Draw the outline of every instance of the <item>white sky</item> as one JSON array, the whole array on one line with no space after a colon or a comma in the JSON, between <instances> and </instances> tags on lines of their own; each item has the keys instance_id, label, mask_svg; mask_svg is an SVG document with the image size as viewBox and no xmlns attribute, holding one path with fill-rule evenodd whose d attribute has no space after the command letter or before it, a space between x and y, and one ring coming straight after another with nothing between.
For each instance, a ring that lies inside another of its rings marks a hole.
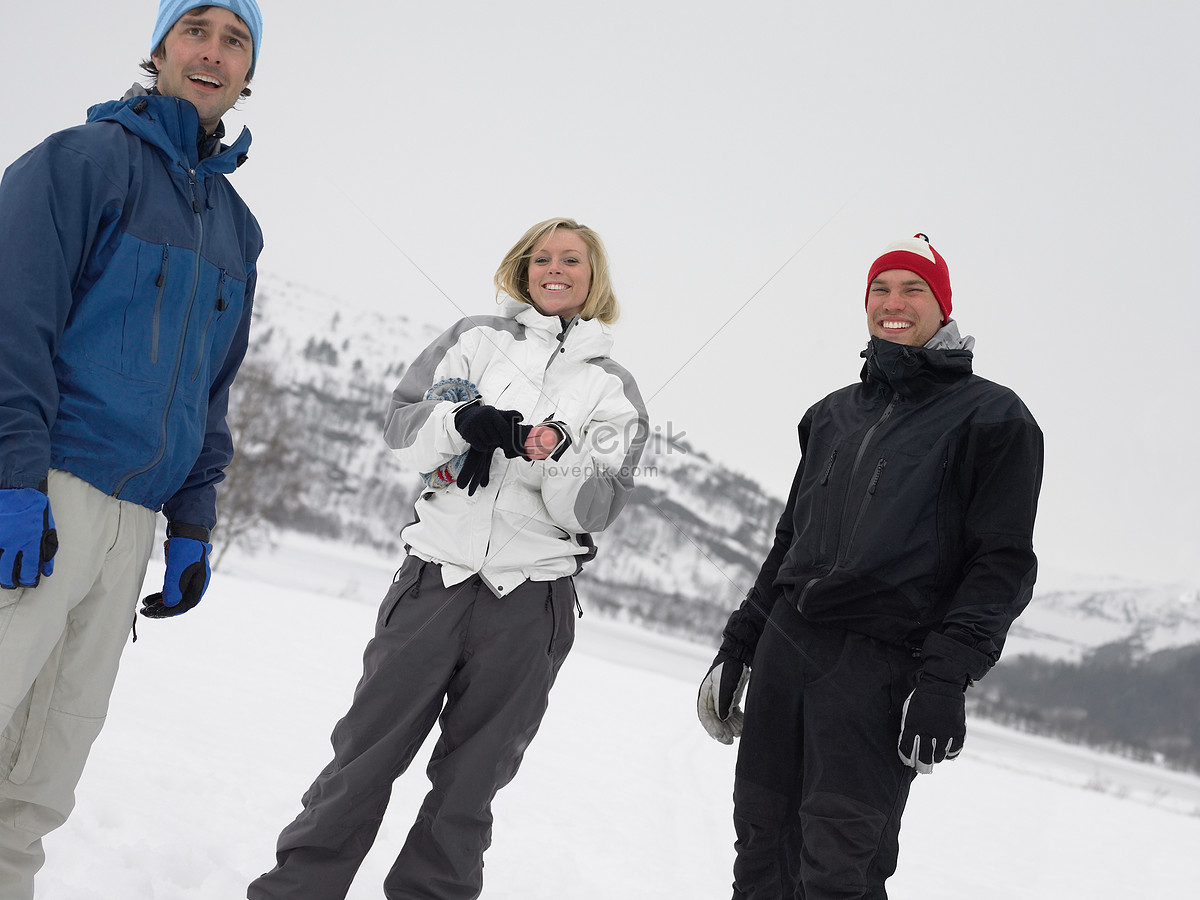
<instances>
[{"instance_id":1,"label":"white sky","mask_svg":"<svg viewBox=\"0 0 1200 900\"><path fill-rule=\"evenodd\" d=\"M615 354L638 378L656 427L687 435L697 448L785 494L797 458L794 425L810 403L858 377L866 331L862 300L867 265L887 242L923 230L949 262L959 325L977 338L976 372L1018 390L1047 433L1047 461L1036 547L1047 569L1199 583L1197 375L1188 353L1189 276L1200 238L1197 165L1200 5L1181 2L1007 2L986 13L964 2L596 2L318 3L308 0L263 0L265 35L254 97L226 119L231 132L248 123L256 136L250 162L234 178L265 228L264 272L331 292L353 308L387 308L439 323L492 308L491 276L503 252L534 221L566 214L597 228L608 244L623 314ZM5 165L54 130L82 121L87 105L119 95L138 76L157 10L153 0L19 4L2 0L9 25L0 73L10 90L0 158Z\"/></svg>"}]
</instances>

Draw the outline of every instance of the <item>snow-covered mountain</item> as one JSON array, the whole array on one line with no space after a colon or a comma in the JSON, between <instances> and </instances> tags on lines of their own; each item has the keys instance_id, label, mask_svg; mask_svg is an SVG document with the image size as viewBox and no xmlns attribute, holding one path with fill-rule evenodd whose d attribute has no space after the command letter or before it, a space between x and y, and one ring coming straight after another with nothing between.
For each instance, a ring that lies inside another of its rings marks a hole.
<instances>
[{"instance_id":1,"label":"snow-covered mountain","mask_svg":"<svg viewBox=\"0 0 1200 900\"><path fill-rule=\"evenodd\" d=\"M239 466L258 460L255 472L232 470L223 501L223 519L238 508L238 491L249 491L258 502L268 495L271 519L299 530L400 552L399 532L408 521L419 484L417 473L403 470L381 441L382 419L390 392L414 357L460 314L445 305L398 304L395 312L348 310L338 298L269 276L260 284L250 357L238 385L239 402L230 417L246 431L239 436ZM744 597L770 545L787 483L762 485L717 463L683 439L653 423L636 495L610 531L596 537L600 552L578 583L584 607L712 644L730 610ZM1032 605L1013 627L1005 656L1028 654L1071 662L1106 644L1131 641L1145 653L1200 642L1200 590L1056 572L1043 553L1042 572ZM465 312L486 315L487 306Z\"/></svg>"},{"instance_id":2,"label":"snow-covered mountain","mask_svg":"<svg viewBox=\"0 0 1200 900\"><path fill-rule=\"evenodd\" d=\"M1055 659L1075 661L1100 647L1115 644L1128 644L1136 658L1169 648L1200 643L1200 590L1189 586L1140 583L1119 579L1076 578L1075 586L1067 586L1071 582L1053 574L1035 593L1033 603L1011 628L1006 654L1028 654Z\"/></svg>"},{"instance_id":3,"label":"snow-covered mountain","mask_svg":"<svg viewBox=\"0 0 1200 900\"><path fill-rule=\"evenodd\" d=\"M460 314L443 302L427 309L414 302L388 313L349 310L336 298L269 277L260 287L250 355L237 381L230 419L239 451L221 495L222 548L252 549L270 531L288 530L373 550L400 565L402 528L409 522L421 482L418 473L404 470L382 442L382 424L390 393L411 360ZM971 696L979 712L1038 732L1188 768L1200 768L1200 733L1176 712L1200 698L1191 691L1200 662L1200 599L1195 589L1057 572L1041 547L1042 565L1033 602L1012 628L1002 663ZM710 459L700 449L653 422L636 491L614 527L595 537L599 552L577 583L583 609L697 642L710 652L730 611L744 598L772 541L787 480L764 486ZM1115 696L1133 698L1145 721L1139 720ZM486 307L465 312L487 315Z\"/></svg>"}]
</instances>

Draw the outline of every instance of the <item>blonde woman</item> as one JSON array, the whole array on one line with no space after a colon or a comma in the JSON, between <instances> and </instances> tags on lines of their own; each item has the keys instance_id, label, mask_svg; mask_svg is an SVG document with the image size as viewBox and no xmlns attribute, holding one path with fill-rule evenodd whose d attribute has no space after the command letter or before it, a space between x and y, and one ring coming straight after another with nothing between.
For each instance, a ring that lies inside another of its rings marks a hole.
<instances>
[{"instance_id":1,"label":"blonde woman","mask_svg":"<svg viewBox=\"0 0 1200 900\"><path fill-rule=\"evenodd\" d=\"M468 900L482 891L482 856L491 839L491 801L512 778L543 717L555 677L574 640L574 576L596 553L591 535L610 526L629 498L649 424L634 378L609 356L618 311L603 244L593 230L560 217L532 226L506 255L493 280L504 302L498 314L462 319L417 357L393 393L384 438L404 463L424 473L427 487L416 503L416 520L401 532L409 552L381 606L351 709L333 731L334 758L305 794L303 812L279 837L276 868L251 884L248 898L343 898L379 827L392 788L440 716L441 733L428 768L432 788L383 886L389 900Z\"/></svg>"}]
</instances>

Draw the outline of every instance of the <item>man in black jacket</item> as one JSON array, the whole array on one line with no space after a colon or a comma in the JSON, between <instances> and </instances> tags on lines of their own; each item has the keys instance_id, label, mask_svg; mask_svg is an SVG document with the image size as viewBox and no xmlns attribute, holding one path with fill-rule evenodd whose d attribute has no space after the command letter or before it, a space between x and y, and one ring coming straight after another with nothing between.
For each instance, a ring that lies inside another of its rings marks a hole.
<instances>
[{"instance_id":1,"label":"man in black jacket","mask_svg":"<svg viewBox=\"0 0 1200 900\"><path fill-rule=\"evenodd\" d=\"M866 307L870 337L860 382L833 393L808 410L799 426L801 458L774 543L747 598L728 620L719 652L699 691L698 714L710 736L727 744L741 735L734 790L736 849L733 900L881 900L897 861L899 824L913 777L960 753L965 733L965 690L998 660L1009 626L1030 601L1036 573L1032 536L1043 463L1043 434L1014 392L972 374L973 338L961 336L951 314L951 289L946 263L922 234L889 246L868 270ZM737 707L752 667L745 714Z\"/></svg>"}]
</instances>

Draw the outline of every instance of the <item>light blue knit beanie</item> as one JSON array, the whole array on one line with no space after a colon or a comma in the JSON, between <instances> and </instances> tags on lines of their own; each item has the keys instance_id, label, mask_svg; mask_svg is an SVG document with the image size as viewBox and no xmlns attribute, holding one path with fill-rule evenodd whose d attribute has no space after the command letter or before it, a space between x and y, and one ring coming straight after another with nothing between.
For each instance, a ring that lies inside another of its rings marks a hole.
<instances>
[{"instance_id":1,"label":"light blue knit beanie","mask_svg":"<svg viewBox=\"0 0 1200 900\"><path fill-rule=\"evenodd\" d=\"M216 6L229 10L241 18L250 30L253 46L251 73L255 70L260 49L262 33L262 14L255 0L209 0L209 2L197 2L197 0L160 0L160 5L151 45L151 55L155 52L172 26L189 10L202 6Z\"/></svg>"}]
</instances>

